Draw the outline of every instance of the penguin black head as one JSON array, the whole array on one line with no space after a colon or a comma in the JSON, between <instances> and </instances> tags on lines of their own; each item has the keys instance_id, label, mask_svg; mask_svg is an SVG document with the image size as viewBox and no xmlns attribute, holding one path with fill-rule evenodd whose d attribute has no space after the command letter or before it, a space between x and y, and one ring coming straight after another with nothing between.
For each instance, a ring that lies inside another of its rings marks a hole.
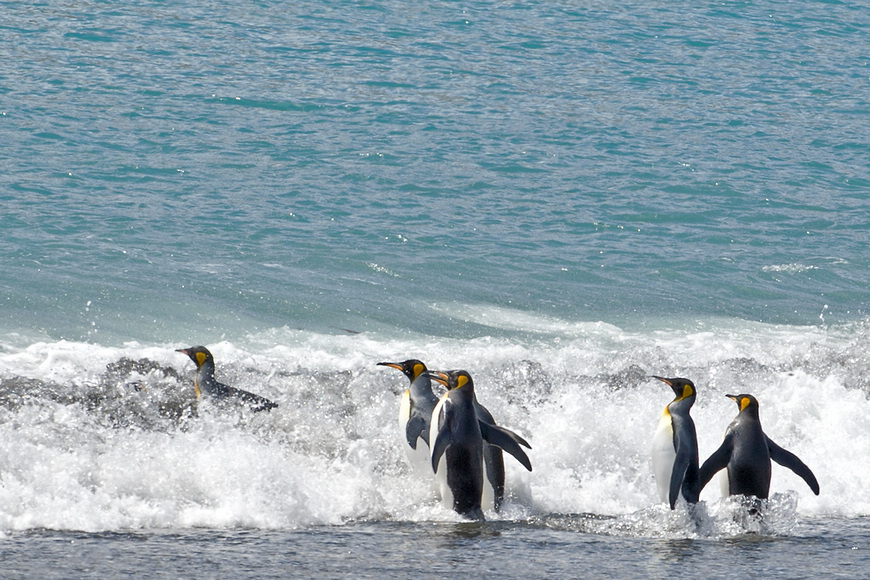
<instances>
[{"instance_id":1,"label":"penguin black head","mask_svg":"<svg viewBox=\"0 0 870 580\"><path fill-rule=\"evenodd\" d=\"M683 400L696 395L696 391L695 386L691 380L683 378L665 378L657 376L652 377L670 385L676 396L675 401Z\"/></svg>"},{"instance_id":2,"label":"penguin black head","mask_svg":"<svg viewBox=\"0 0 870 580\"><path fill-rule=\"evenodd\" d=\"M464 370L454 370L446 372L432 371L427 371L427 375L433 380L447 387L449 391L460 389L464 387L468 387L473 390L473 382L469 373Z\"/></svg>"},{"instance_id":3,"label":"penguin black head","mask_svg":"<svg viewBox=\"0 0 870 580\"><path fill-rule=\"evenodd\" d=\"M199 369L207 362L211 362L212 366L214 363L213 355L203 346L197 346L184 349L178 349L175 351L188 355L191 360L197 365L197 369Z\"/></svg>"},{"instance_id":4,"label":"penguin black head","mask_svg":"<svg viewBox=\"0 0 870 580\"><path fill-rule=\"evenodd\" d=\"M747 409L756 413L758 412L759 403L754 396L747 394L733 395L727 394L726 396L736 402L741 412Z\"/></svg>"},{"instance_id":5,"label":"penguin black head","mask_svg":"<svg viewBox=\"0 0 870 580\"><path fill-rule=\"evenodd\" d=\"M425 364L416 359L410 359L400 363L386 362L380 362L376 364L379 366L387 366L401 371L412 382L418 378L419 376L427 371Z\"/></svg>"}]
</instances>

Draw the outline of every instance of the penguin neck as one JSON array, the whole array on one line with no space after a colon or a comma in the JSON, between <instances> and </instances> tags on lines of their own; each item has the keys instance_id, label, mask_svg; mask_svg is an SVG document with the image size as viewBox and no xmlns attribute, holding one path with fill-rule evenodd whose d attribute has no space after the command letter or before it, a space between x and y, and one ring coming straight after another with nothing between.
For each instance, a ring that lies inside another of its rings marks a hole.
<instances>
[{"instance_id":1,"label":"penguin neck","mask_svg":"<svg viewBox=\"0 0 870 580\"><path fill-rule=\"evenodd\" d=\"M200 367L197 372L195 383L198 398L200 395L200 389L205 385L207 385L215 381L214 376L215 370L214 363L210 361L205 361Z\"/></svg>"},{"instance_id":2,"label":"penguin neck","mask_svg":"<svg viewBox=\"0 0 870 580\"><path fill-rule=\"evenodd\" d=\"M473 406L476 401L475 394L473 388L470 384L449 391L450 398L454 398L458 401L467 402Z\"/></svg>"},{"instance_id":3,"label":"penguin neck","mask_svg":"<svg viewBox=\"0 0 870 580\"><path fill-rule=\"evenodd\" d=\"M431 380L427 377L421 375L412 381L410 385L410 395L412 399L419 400L427 400L437 404L438 398L432 390Z\"/></svg>"},{"instance_id":4,"label":"penguin neck","mask_svg":"<svg viewBox=\"0 0 870 580\"><path fill-rule=\"evenodd\" d=\"M674 400L666 408L664 413L668 414L688 415L689 411L695 402L695 395L690 395L692 396Z\"/></svg>"},{"instance_id":5,"label":"penguin neck","mask_svg":"<svg viewBox=\"0 0 870 580\"><path fill-rule=\"evenodd\" d=\"M753 420L759 423L759 410L757 406L749 406L741 411L739 414L739 417Z\"/></svg>"}]
</instances>

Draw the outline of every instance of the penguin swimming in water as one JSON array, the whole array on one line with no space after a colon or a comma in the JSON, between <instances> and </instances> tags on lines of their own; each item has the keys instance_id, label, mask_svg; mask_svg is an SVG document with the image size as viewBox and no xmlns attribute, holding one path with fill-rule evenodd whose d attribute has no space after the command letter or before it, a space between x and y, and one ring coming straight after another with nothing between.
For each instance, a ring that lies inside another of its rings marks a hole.
<instances>
[{"instance_id":1,"label":"penguin swimming in water","mask_svg":"<svg viewBox=\"0 0 870 580\"><path fill-rule=\"evenodd\" d=\"M711 480L715 473L725 468L727 473L722 479L722 496L733 495L755 496L760 499L768 499L771 476L771 460L790 469L802 478L817 496L820 491L819 485L811 470L795 455L777 445L763 432L759 417L759 406L756 398L749 394L725 395L736 402L740 410L737 416L727 428L723 443L703 464L700 469L700 486L701 490Z\"/></svg>"},{"instance_id":2,"label":"penguin swimming in water","mask_svg":"<svg viewBox=\"0 0 870 580\"><path fill-rule=\"evenodd\" d=\"M203 393L208 396L219 400L224 399L235 398L248 403L251 409L256 412L266 410L271 410L279 405L261 396L217 382L214 377L215 365L213 356L203 345L175 350L186 355L197 364L197 371L194 382L196 394L198 400L202 397Z\"/></svg>"},{"instance_id":3,"label":"penguin swimming in water","mask_svg":"<svg viewBox=\"0 0 870 580\"><path fill-rule=\"evenodd\" d=\"M440 400L433 413L430 430L431 454L431 464L440 484L443 503L465 517L478 520L485 519L481 505L484 489L484 442L499 447L514 456L527 470L532 471L531 463L520 445L528 445L520 437L508 430L480 420L475 404L474 384L468 372L461 370L455 370L444 373L429 371L430 377L448 388L447 392Z\"/></svg>"},{"instance_id":4,"label":"penguin swimming in water","mask_svg":"<svg viewBox=\"0 0 870 580\"><path fill-rule=\"evenodd\" d=\"M668 502L672 511L680 494L690 504L697 504L699 497L699 458L697 438L695 426L690 414L690 410L696 399L696 390L692 381L682 378L666 378L653 376L657 379L669 385L677 397L666 406L653 441L652 453L654 472L661 501Z\"/></svg>"},{"instance_id":5,"label":"penguin swimming in water","mask_svg":"<svg viewBox=\"0 0 870 580\"><path fill-rule=\"evenodd\" d=\"M425 364L416 359L410 359L400 363L386 362L380 362L376 365L391 367L401 371L410 381L410 387L404 391L400 404L399 415L399 427L407 443L405 447L412 465L421 475L432 476L430 464L430 423L433 411L439 400L432 390L431 379L426 373L427 369Z\"/></svg>"}]
</instances>

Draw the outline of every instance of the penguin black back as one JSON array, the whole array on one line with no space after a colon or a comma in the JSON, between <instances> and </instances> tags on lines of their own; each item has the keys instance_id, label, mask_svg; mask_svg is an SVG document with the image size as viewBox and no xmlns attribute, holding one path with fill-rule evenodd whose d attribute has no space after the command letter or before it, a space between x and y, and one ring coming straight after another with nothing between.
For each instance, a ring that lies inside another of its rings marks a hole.
<instances>
[{"instance_id":1,"label":"penguin black back","mask_svg":"<svg viewBox=\"0 0 870 580\"><path fill-rule=\"evenodd\" d=\"M277 404L261 396L220 383L215 378L215 365L213 356L208 349L203 346L197 346L184 349L180 349L176 351L187 355L197 366L197 372L195 376L194 383L197 399L201 398L203 394L218 400L234 398L243 401L249 405L252 410L256 412L276 408Z\"/></svg>"},{"instance_id":2,"label":"penguin black back","mask_svg":"<svg viewBox=\"0 0 870 580\"><path fill-rule=\"evenodd\" d=\"M728 485L728 494L733 495L755 496L761 499L768 499L771 476L771 460L790 469L802 478L817 496L820 491L819 485L811 470L795 455L776 444L763 432L759 416L759 404L754 396L747 394L725 395L737 403L740 412L727 429L722 445L705 461L700 470L701 489L711 480L714 474L722 469L727 469Z\"/></svg>"},{"instance_id":3,"label":"penguin black back","mask_svg":"<svg viewBox=\"0 0 870 580\"><path fill-rule=\"evenodd\" d=\"M474 404L474 384L467 371L450 371L445 373L428 373L430 377L448 388L448 392L442 399L433 415L430 435L431 447L431 464L436 476L440 476L443 501L450 503L453 510L470 519L481 520L485 519L481 505L483 489L483 440ZM442 455L446 458L445 464L446 472L439 473L439 465Z\"/></svg>"}]
</instances>

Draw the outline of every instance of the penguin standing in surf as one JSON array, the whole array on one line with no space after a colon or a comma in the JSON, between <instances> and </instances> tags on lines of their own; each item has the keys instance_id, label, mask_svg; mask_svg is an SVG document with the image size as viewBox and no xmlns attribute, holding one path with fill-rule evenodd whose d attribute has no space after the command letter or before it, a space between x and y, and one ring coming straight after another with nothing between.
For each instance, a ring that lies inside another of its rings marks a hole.
<instances>
[{"instance_id":1,"label":"penguin standing in surf","mask_svg":"<svg viewBox=\"0 0 870 580\"><path fill-rule=\"evenodd\" d=\"M771 476L771 460L790 469L804 480L817 496L820 491L819 485L812 471L797 456L777 445L763 432L759 417L759 404L754 396L746 394L726 395L737 403L740 412L727 428L722 445L703 464L700 469L700 489L704 487L719 470L726 469L726 473L722 480L722 496L735 495L754 496L760 499L768 499Z\"/></svg>"},{"instance_id":2,"label":"penguin standing in surf","mask_svg":"<svg viewBox=\"0 0 870 580\"><path fill-rule=\"evenodd\" d=\"M217 400L237 399L248 404L254 412L269 410L279 405L265 398L243 390L228 386L217 381L214 376L215 372L215 363L212 355L203 345L175 350L188 356L197 365L197 372L194 379L194 384L197 400L201 399L203 394Z\"/></svg>"},{"instance_id":3,"label":"penguin standing in surf","mask_svg":"<svg viewBox=\"0 0 870 580\"><path fill-rule=\"evenodd\" d=\"M403 445L407 453L412 467L422 475L428 476L432 475L430 464L430 423L433 411L439 400L432 390L431 380L427 372L426 364L416 359L410 359L403 362L380 362L376 365L390 367L401 371L410 381L410 387L404 391L400 404L399 415L399 429L408 445Z\"/></svg>"},{"instance_id":4,"label":"penguin standing in surf","mask_svg":"<svg viewBox=\"0 0 870 580\"><path fill-rule=\"evenodd\" d=\"M434 410L430 426L431 464L441 487L442 503L469 519L483 520L482 500L484 489L484 441L508 452L531 472L532 466L527 456L520 446L523 439L508 430L480 420L475 405L474 385L470 374L462 369L444 373L429 371L429 377L446 386L448 390Z\"/></svg>"},{"instance_id":5,"label":"penguin standing in surf","mask_svg":"<svg viewBox=\"0 0 870 580\"><path fill-rule=\"evenodd\" d=\"M690 414L690 410L696 399L696 390L692 381L682 378L666 378L653 376L657 379L669 385L675 394L675 399L666 406L653 441L652 457L655 476L660 497L662 501L669 503L671 510L675 509L677 498L681 495L689 505L698 503L700 490L699 471L699 456L696 429Z\"/></svg>"}]
</instances>

